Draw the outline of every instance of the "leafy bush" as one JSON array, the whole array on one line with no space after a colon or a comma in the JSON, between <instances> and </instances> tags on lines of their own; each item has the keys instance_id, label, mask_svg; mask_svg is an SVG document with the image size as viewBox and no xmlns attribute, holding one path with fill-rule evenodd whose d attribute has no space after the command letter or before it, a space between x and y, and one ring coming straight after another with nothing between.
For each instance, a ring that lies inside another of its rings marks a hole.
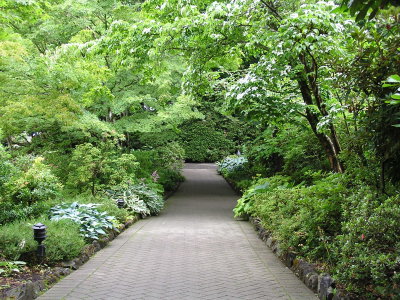
<instances>
[{"instance_id":1,"label":"leafy bush","mask_svg":"<svg viewBox=\"0 0 400 300\"><path fill-rule=\"evenodd\" d=\"M221 162L217 162L218 172L224 176L229 182L235 186L236 190L240 190L243 191L251 186L253 175L254 175L251 169L250 170L247 158L245 156L231 155L224 158Z\"/></svg>"},{"instance_id":2,"label":"leafy bush","mask_svg":"<svg viewBox=\"0 0 400 300\"><path fill-rule=\"evenodd\" d=\"M181 171L177 171L170 169L161 169L158 173L160 178L156 181L163 186L166 191L172 191L176 187L179 182L183 182L185 178L184 178L180 172Z\"/></svg>"},{"instance_id":3,"label":"leafy bush","mask_svg":"<svg viewBox=\"0 0 400 300\"><path fill-rule=\"evenodd\" d=\"M107 229L113 229L114 227L115 218L113 216L109 216L106 212L99 212L96 208L100 204L80 204L76 202L70 204L63 204L55 206L51 210L51 220L69 219L80 225L80 229L81 235L87 238L92 239L98 239L100 235L105 235Z\"/></svg>"},{"instance_id":4,"label":"leafy bush","mask_svg":"<svg viewBox=\"0 0 400 300\"><path fill-rule=\"evenodd\" d=\"M240 217L247 214L250 214L252 206L253 206L253 196L259 193L261 193L267 191L270 186L270 185L267 179L259 179L252 185L248 188L240 199L239 199L237 204L233 211L235 216L236 217Z\"/></svg>"},{"instance_id":5,"label":"leafy bush","mask_svg":"<svg viewBox=\"0 0 400 300\"><path fill-rule=\"evenodd\" d=\"M180 136L182 145L185 151L186 160L193 162L215 162L232 153L235 152L236 147L234 142L227 138L226 134L222 131L217 131L215 123L208 121L200 121L197 120L193 121L189 121L185 123L180 127L181 131Z\"/></svg>"},{"instance_id":6,"label":"leafy bush","mask_svg":"<svg viewBox=\"0 0 400 300\"><path fill-rule=\"evenodd\" d=\"M328 246L334 236L340 232L340 224L342 217L341 203L345 202L345 197L347 193L346 187L343 185L341 175L333 174L311 186L295 185L289 182L286 177L272 177L272 184L264 191L260 193L253 193L253 198L254 204L250 209L251 214L260 217L263 225L266 229L271 231L275 237L279 240L285 250L289 249L296 252L301 256L305 257L313 261L326 261L332 263L331 252Z\"/></svg>"},{"instance_id":7,"label":"leafy bush","mask_svg":"<svg viewBox=\"0 0 400 300\"><path fill-rule=\"evenodd\" d=\"M261 174L266 177L272 176L278 173L284 175L291 176L296 183L305 182L312 184L312 179L307 175L315 172L325 170L329 170L328 163L319 144L311 130L305 129L302 122L299 124L288 124L281 128L268 127L254 140L246 144L245 152L249 160L249 167L254 174Z\"/></svg>"},{"instance_id":8,"label":"leafy bush","mask_svg":"<svg viewBox=\"0 0 400 300\"><path fill-rule=\"evenodd\" d=\"M15 166L11 163L10 159L11 157L4 147L0 144L0 196L5 196L7 191L6 187L8 182L10 181L12 177L16 172L17 170Z\"/></svg>"},{"instance_id":9,"label":"leafy bush","mask_svg":"<svg viewBox=\"0 0 400 300\"><path fill-rule=\"evenodd\" d=\"M80 225L72 220L65 219L61 219L56 221L42 220L38 220L47 225L47 237L45 241L46 249L46 261L50 262L65 261L70 260L76 257L81 253L83 248L86 244L83 236L79 234L80 230Z\"/></svg>"},{"instance_id":10,"label":"leafy bush","mask_svg":"<svg viewBox=\"0 0 400 300\"><path fill-rule=\"evenodd\" d=\"M134 194L138 196L140 200L144 201L144 202L149 210L151 215L158 215L161 210L163 209L164 205L164 201L163 197L147 185L143 183L138 184L130 185L129 186L126 190L130 192L132 194Z\"/></svg>"},{"instance_id":11,"label":"leafy bush","mask_svg":"<svg viewBox=\"0 0 400 300\"><path fill-rule=\"evenodd\" d=\"M400 243L399 239L400 233L400 196L396 196L388 198L382 202L376 199L375 195L370 193L367 197L353 197L351 202L351 208L347 210L346 215L347 221L343 222L342 233L338 238L336 252L337 259L336 278L345 284L346 289L350 291L365 295L368 299L394 299L396 295L400 295Z\"/></svg>"},{"instance_id":12,"label":"leafy bush","mask_svg":"<svg viewBox=\"0 0 400 300\"><path fill-rule=\"evenodd\" d=\"M156 149L158 156L160 160L158 163L160 167L166 168L175 171L179 171L183 168L184 164L185 152L183 148L176 142L171 142L164 146Z\"/></svg>"},{"instance_id":13,"label":"leafy bush","mask_svg":"<svg viewBox=\"0 0 400 300\"><path fill-rule=\"evenodd\" d=\"M247 166L248 161L246 157L245 156L231 155L224 158L221 162L217 162L218 170L218 172L222 173L226 175L230 174L235 172L244 170Z\"/></svg>"},{"instance_id":14,"label":"leafy bush","mask_svg":"<svg viewBox=\"0 0 400 300\"><path fill-rule=\"evenodd\" d=\"M263 227L270 231L274 237L278 239L283 250L295 252L299 257L304 257L313 262L318 262L321 267L335 274L340 286L357 295L362 295L367 299L388 299L399 294L400 278L400 242L398 241L400 216L400 196L387 197L361 182L355 181L353 177L342 174L331 174L324 177L319 173L311 177L321 177L310 186L294 184L290 177L275 176L270 178L258 180L243 196L234 210L236 215L248 213L261 219Z\"/></svg>"},{"instance_id":15,"label":"leafy bush","mask_svg":"<svg viewBox=\"0 0 400 300\"><path fill-rule=\"evenodd\" d=\"M38 202L28 206L24 204L16 204L12 202L0 202L0 225L13 222L18 220L27 219L38 217L42 215L47 213L54 204L50 201L44 202Z\"/></svg>"},{"instance_id":16,"label":"leafy bush","mask_svg":"<svg viewBox=\"0 0 400 300\"><path fill-rule=\"evenodd\" d=\"M119 188L121 189L113 190L106 190L106 195L111 198L114 202L115 204L119 199L123 199L127 208L132 211L141 215L144 216L150 215L150 211L146 204L143 200L139 199L139 196L134 193L132 189L131 189Z\"/></svg>"},{"instance_id":17,"label":"leafy bush","mask_svg":"<svg viewBox=\"0 0 400 300\"><path fill-rule=\"evenodd\" d=\"M183 168L184 152L183 148L176 142L172 142L153 150L138 150L133 152L136 157L140 165L138 173L138 178L150 178L155 182L157 182L163 186L165 190L171 190L180 182L184 180L183 176L180 173L182 168Z\"/></svg>"},{"instance_id":18,"label":"leafy bush","mask_svg":"<svg viewBox=\"0 0 400 300\"><path fill-rule=\"evenodd\" d=\"M128 211L124 209L120 209L113 200L108 197L103 197L101 198L97 197L95 202L99 204L97 208L96 208L99 212L103 212L111 216L114 216L118 222L123 223L125 223L130 217L131 219L131 213Z\"/></svg>"},{"instance_id":19,"label":"leafy bush","mask_svg":"<svg viewBox=\"0 0 400 300\"><path fill-rule=\"evenodd\" d=\"M110 144L105 144L100 147L96 147L89 143L85 143L77 146L73 151L69 166L69 173L67 183L70 188L77 188L81 192L85 191L90 189L93 195L95 194L98 186L103 187L107 187L119 184L134 177L134 174L138 166L135 156L132 154L123 154L119 153L114 145Z\"/></svg>"},{"instance_id":20,"label":"leafy bush","mask_svg":"<svg viewBox=\"0 0 400 300\"><path fill-rule=\"evenodd\" d=\"M25 221L18 221L0 227L0 255L2 259L14 261L20 259L20 256L24 253L32 251L36 249L37 245L36 241L34 241L33 236L32 223Z\"/></svg>"},{"instance_id":21,"label":"leafy bush","mask_svg":"<svg viewBox=\"0 0 400 300\"><path fill-rule=\"evenodd\" d=\"M32 204L39 201L43 201L55 198L61 190L62 186L59 182L56 176L53 175L49 167L43 163L43 157L36 157L32 163L26 170L22 169L16 178L8 183L9 192L12 198L17 202L28 204Z\"/></svg>"},{"instance_id":22,"label":"leafy bush","mask_svg":"<svg viewBox=\"0 0 400 300\"><path fill-rule=\"evenodd\" d=\"M44 243L46 246L46 262L53 262L71 259L79 255L85 244L83 237L79 235L79 225L69 220L51 221L47 219L41 218L39 219L35 219L20 221L1 226L0 235L0 255L3 259L12 260L20 259L21 255L36 250L37 246L37 242L33 238L33 233L32 226L37 223L40 222L47 226L47 237Z\"/></svg>"}]
</instances>

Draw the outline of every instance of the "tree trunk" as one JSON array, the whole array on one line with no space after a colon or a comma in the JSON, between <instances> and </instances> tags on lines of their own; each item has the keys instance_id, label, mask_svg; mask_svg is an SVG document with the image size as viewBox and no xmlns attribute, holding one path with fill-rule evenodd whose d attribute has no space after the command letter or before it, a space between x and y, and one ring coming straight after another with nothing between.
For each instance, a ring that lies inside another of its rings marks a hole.
<instances>
[{"instance_id":1,"label":"tree trunk","mask_svg":"<svg viewBox=\"0 0 400 300\"><path fill-rule=\"evenodd\" d=\"M308 108L306 108L306 118L310 125L313 132L322 146L329 161L332 171L339 173L341 173L344 171L344 167L338 157L338 155L341 151L339 142L336 133L333 123L329 125L330 136L324 133L318 132L317 127L319 120L318 116ZM304 102L308 105L314 105L314 103L311 90L307 82L304 78L298 78L298 82Z\"/></svg>"}]
</instances>

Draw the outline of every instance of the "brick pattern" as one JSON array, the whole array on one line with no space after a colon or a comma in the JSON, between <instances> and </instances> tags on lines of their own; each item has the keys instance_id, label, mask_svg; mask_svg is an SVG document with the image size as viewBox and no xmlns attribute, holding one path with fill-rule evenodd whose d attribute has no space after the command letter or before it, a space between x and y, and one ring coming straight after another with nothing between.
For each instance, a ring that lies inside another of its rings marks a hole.
<instances>
[{"instance_id":1,"label":"brick pattern","mask_svg":"<svg viewBox=\"0 0 400 300\"><path fill-rule=\"evenodd\" d=\"M80 299L166 299L269 299L273 300L286 299L306 300L317 299L291 271L284 266L257 236L249 223L233 220L232 213L237 197L223 179L216 174L215 167L208 165L197 165L192 164L187 166L184 173L186 180L179 189L167 202L166 208L160 216L149 218L138 222L118 237L78 270L65 278L38 299L42 300L69 299L73 300Z\"/></svg>"}]
</instances>

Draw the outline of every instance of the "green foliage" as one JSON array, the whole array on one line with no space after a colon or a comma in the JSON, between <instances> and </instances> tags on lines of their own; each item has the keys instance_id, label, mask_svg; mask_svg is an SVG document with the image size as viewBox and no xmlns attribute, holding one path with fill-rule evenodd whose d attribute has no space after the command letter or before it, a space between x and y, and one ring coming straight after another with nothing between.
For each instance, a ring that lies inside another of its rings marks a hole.
<instances>
[{"instance_id":1,"label":"green foliage","mask_svg":"<svg viewBox=\"0 0 400 300\"><path fill-rule=\"evenodd\" d=\"M42 157L37 157L31 162L27 168L23 168L18 172L19 174L11 181L7 183L8 192L13 200L18 203L22 203L30 205L37 202L53 199L58 195L62 187L57 177L52 174L50 167L44 164Z\"/></svg>"},{"instance_id":2,"label":"green foliage","mask_svg":"<svg viewBox=\"0 0 400 300\"><path fill-rule=\"evenodd\" d=\"M96 208L99 204L80 204L76 202L70 204L63 204L55 206L51 209L50 218L51 220L56 221L64 219L69 219L76 223L80 226L80 232L83 237L90 239L99 239L100 236L106 234L106 230L113 229L116 227L114 226L115 218L112 216L108 215L107 212L99 212Z\"/></svg>"},{"instance_id":3,"label":"green foliage","mask_svg":"<svg viewBox=\"0 0 400 300\"><path fill-rule=\"evenodd\" d=\"M47 213L53 205L53 201L44 201L46 202L41 201L28 206L22 203L20 204L16 204L13 202L0 202L0 225L3 225L7 223L11 223L18 220L29 219L35 218Z\"/></svg>"},{"instance_id":4,"label":"green foliage","mask_svg":"<svg viewBox=\"0 0 400 300\"><path fill-rule=\"evenodd\" d=\"M33 219L14 222L1 226L0 239L0 256L8 260L15 260L20 258L24 254L30 252L35 251L37 247L37 243L33 238L33 234L32 225L40 222L46 224L47 228L47 237L45 242L46 248L46 261L52 263L63 260L69 260L79 255L85 244L83 237L79 233L79 225L70 220L50 221L44 218Z\"/></svg>"},{"instance_id":5,"label":"green foliage","mask_svg":"<svg viewBox=\"0 0 400 300\"><path fill-rule=\"evenodd\" d=\"M81 225L74 220L62 219L54 220L53 221L43 220L42 223L46 224L47 228L47 237L45 241L46 249L46 261L53 263L60 261L67 261L72 259L80 255L86 243L83 236L80 234Z\"/></svg>"},{"instance_id":6,"label":"green foliage","mask_svg":"<svg viewBox=\"0 0 400 300\"><path fill-rule=\"evenodd\" d=\"M370 20L375 17L379 10L384 8L390 4L399 6L399 3L395 0L375 0L371 1L365 0L355 0L351 1L347 0L342 0L341 8L335 11L345 11L349 10L352 16L356 16L356 20L359 21L364 20L369 13L368 17Z\"/></svg>"},{"instance_id":7,"label":"green foliage","mask_svg":"<svg viewBox=\"0 0 400 300\"><path fill-rule=\"evenodd\" d=\"M95 208L101 213L106 213L107 215L114 216L119 223L125 223L128 219L132 218L132 213L126 210L118 208L118 207L114 201L108 197L100 197L102 198L97 197L94 201L99 204L99 206ZM89 201L93 201L92 199Z\"/></svg>"},{"instance_id":8,"label":"green foliage","mask_svg":"<svg viewBox=\"0 0 400 300\"><path fill-rule=\"evenodd\" d=\"M244 170L247 166L248 161L246 157L245 156L232 155L225 157L222 161L218 162L217 161L218 171L226 176L228 176L228 174Z\"/></svg>"},{"instance_id":9,"label":"green foliage","mask_svg":"<svg viewBox=\"0 0 400 300\"><path fill-rule=\"evenodd\" d=\"M253 202L254 197L253 196L259 193L260 193L264 192L270 188L270 183L265 179L259 179L247 189L245 191L241 198L238 200L237 204L233 210L235 218L236 217L240 217L245 215L249 215L253 207L254 201Z\"/></svg>"},{"instance_id":10,"label":"green foliage","mask_svg":"<svg viewBox=\"0 0 400 300\"><path fill-rule=\"evenodd\" d=\"M106 190L106 195L111 198L114 202L115 203L120 199L124 200L126 208L131 211L135 213L137 213L143 216L145 216L150 215L150 211L143 199L142 201L137 194L133 193L133 190L129 188L122 188L118 190Z\"/></svg>"},{"instance_id":11,"label":"green foliage","mask_svg":"<svg viewBox=\"0 0 400 300\"><path fill-rule=\"evenodd\" d=\"M235 146L234 142L228 139L225 133L216 129L214 123L200 120L194 120L187 122L180 127L181 133L180 135L181 139L181 143L185 151L186 160L194 162L214 162L219 160L235 151Z\"/></svg>"},{"instance_id":12,"label":"green foliage","mask_svg":"<svg viewBox=\"0 0 400 300\"><path fill-rule=\"evenodd\" d=\"M400 233L398 225L400 221L400 200L399 196L390 197L383 201L379 201L374 194L369 194L368 197L353 197L349 208L346 212L346 220L342 225L342 234L338 237L336 253L338 264L336 270L336 277L342 282L347 283L346 288L350 291L365 295L369 299L389 299L400 293L399 285L400 281L399 273L400 269L399 265L400 245L398 239Z\"/></svg>"},{"instance_id":13,"label":"green foliage","mask_svg":"<svg viewBox=\"0 0 400 300\"><path fill-rule=\"evenodd\" d=\"M235 155L231 155L226 157L221 161L216 163L218 167L218 172L224 176L230 183L234 185L237 190L243 191L250 187L252 182L253 173L249 168L247 157Z\"/></svg>"},{"instance_id":14,"label":"green foliage","mask_svg":"<svg viewBox=\"0 0 400 300\"><path fill-rule=\"evenodd\" d=\"M399 279L397 275L399 270L398 261L398 250L399 246L397 241L400 203L398 196L388 197L378 193L372 188L345 175L332 174L316 181L310 186L292 184L289 177L276 176L257 180L251 188L246 191L234 210L236 217L246 213L261 218L262 224L280 243L284 251L290 251L313 262L318 262L327 270L334 273L336 277L345 289L358 295L364 295L367 299L384 298L389 298L399 292L398 287Z\"/></svg>"},{"instance_id":15,"label":"green foliage","mask_svg":"<svg viewBox=\"0 0 400 300\"><path fill-rule=\"evenodd\" d=\"M139 183L141 184L129 185L126 189L126 191L130 191L127 193L136 195L137 197L145 203L151 215L158 215L161 210L163 209L164 205L164 201L163 197L148 185L147 185L143 183Z\"/></svg>"},{"instance_id":16,"label":"green foliage","mask_svg":"<svg viewBox=\"0 0 400 300\"><path fill-rule=\"evenodd\" d=\"M16 172L16 167L12 164L10 159L11 157L10 155L2 145L0 145L0 196L5 196L7 192L7 190L6 186Z\"/></svg>"},{"instance_id":17,"label":"green foliage","mask_svg":"<svg viewBox=\"0 0 400 300\"><path fill-rule=\"evenodd\" d=\"M71 187L76 187L81 191L91 189L93 196L96 191L96 186L100 185L107 186L116 185L133 177L138 165L135 156L131 154L118 154L111 145L111 151L108 147L108 145L103 145L103 148L96 147L89 143L78 145L73 152L69 166L70 172L68 176L68 185Z\"/></svg>"},{"instance_id":18,"label":"green foliage","mask_svg":"<svg viewBox=\"0 0 400 300\"><path fill-rule=\"evenodd\" d=\"M156 173L159 177L160 178L156 181L164 187L165 191L172 191L176 188L178 183L183 182L185 179L183 175L179 171L171 169L159 169L161 170Z\"/></svg>"},{"instance_id":19,"label":"green foliage","mask_svg":"<svg viewBox=\"0 0 400 300\"><path fill-rule=\"evenodd\" d=\"M323 150L314 136L304 125L300 120L298 126L288 124L279 128L269 127L265 130L253 141L246 144L245 152L249 159L249 167L254 174L260 174L264 176L271 176L277 173L290 176L295 182L299 183L304 181L308 183L312 182L313 178L308 175L321 170L329 170L328 162L323 154Z\"/></svg>"},{"instance_id":20,"label":"green foliage","mask_svg":"<svg viewBox=\"0 0 400 300\"><path fill-rule=\"evenodd\" d=\"M394 225L398 220L389 210L391 204L396 214L400 158L399 106L397 96L400 38L398 9L396 1L343 0L341 11L347 7L358 23L346 13L336 14L331 11L337 7L332 2L284 1L189 2L151 0L134 3L130 1L0 1L0 140L0 164L1 223L37 216L44 212L65 184L72 198L100 204L97 210L116 216L120 222L129 217L129 211L117 209L113 200L76 194L120 187L130 192L128 206L134 211L158 213L164 202L154 190L160 185L171 190L181 179L182 161L216 161L243 149L248 161L243 168L222 174L242 190L254 184L239 202L235 214L252 213L262 216L264 223L285 247L331 268L339 267L340 284L369 298L387 298L398 292L397 248ZM7 248L12 260L26 250L15 237ZM390 238L378 237L377 225L381 221ZM325 175L329 169L346 175ZM271 178L254 182L260 175Z\"/></svg>"},{"instance_id":21,"label":"green foliage","mask_svg":"<svg viewBox=\"0 0 400 300\"><path fill-rule=\"evenodd\" d=\"M4 277L8 277L11 276L16 273L20 273L25 265L26 265L26 263L22 261L0 261L0 276Z\"/></svg>"},{"instance_id":22,"label":"green foliage","mask_svg":"<svg viewBox=\"0 0 400 300\"><path fill-rule=\"evenodd\" d=\"M33 236L32 223L25 221L18 221L1 226L0 235L0 255L2 259L15 261L20 258L21 254L35 250L38 244L34 241Z\"/></svg>"},{"instance_id":23,"label":"green foliage","mask_svg":"<svg viewBox=\"0 0 400 300\"><path fill-rule=\"evenodd\" d=\"M165 190L173 190L179 182L183 181L184 179L180 173L182 168L183 168L184 152L183 148L176 142L170 142L153 150L137 150L133 152L137 159L140 165L140 167L137 173L137 177L145 179L151 177L152 182L157 182L163 186Z\"/></svg>"}]
</instances>

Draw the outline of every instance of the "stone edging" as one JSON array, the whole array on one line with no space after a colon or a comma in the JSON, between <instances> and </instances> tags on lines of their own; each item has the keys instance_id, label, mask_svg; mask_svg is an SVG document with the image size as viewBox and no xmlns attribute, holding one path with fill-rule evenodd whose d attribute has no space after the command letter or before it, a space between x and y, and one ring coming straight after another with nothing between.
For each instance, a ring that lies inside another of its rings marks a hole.
<instances>
[{"instance_id":1,"label":"stone edging","mask_svg":"<svg viewBox=\"0 0 400 300\"><path fill-rule=\"evenodd\" d=\"M90 259L90 257L103 248L111 241L126 229L139 220L140 218L137 214L132 220L128 220L125 224L121 224L118 231L113 229L107 236L97 240L95 240L90 244L84 247L80 256L68 262L62 262L60 267L52 268L51 272L45 275L42 279L35 281L28 281L22 285L9 290L5 295L5 299L30 300L37 298L42 293L53 285L64 276L69 275L74 270L76 270Z\"/></svg>"},{"instance_id":2,"label":"stone edging","mask_svg":"<svg viewBox=\"0 0 400 300\"><path fill-rule=\"evenodd\" d=\"M260 219L252 217L249 217L249 221L254 227L257 232L260 239L264 241L269 248L275 253L280 260L298 276L303 283L315 293L318 294L319 299L324 300L350 300L354 299L340 291L335 289L335 282L331 276L325 273L319 274L316 270L315 266L302 259L296 258L296 254L291 252L285 254L281 249L278 242L272 237L271 233L266 230L262 227Z\"/></svg>"}]
</instances>

